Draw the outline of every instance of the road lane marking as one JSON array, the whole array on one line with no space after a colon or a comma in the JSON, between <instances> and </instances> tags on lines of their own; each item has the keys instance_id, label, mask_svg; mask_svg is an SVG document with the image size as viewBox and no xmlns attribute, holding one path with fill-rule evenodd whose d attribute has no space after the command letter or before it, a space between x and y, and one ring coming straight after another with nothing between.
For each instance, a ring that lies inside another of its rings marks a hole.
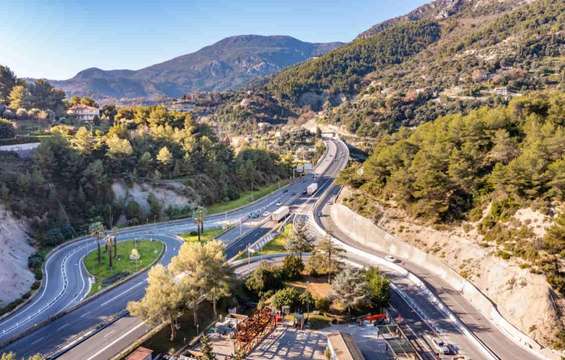
<instances>
[{"instance_id":1,"label":"road lane marking","mask_svg":"<svg viewBox=\"0 0 565 360\"><path fill-rule=\"evenodd\" d=\"M146 281L146 280L143 281L131 287L117 295L113 297L105 302L101 304L101 307L105 306L110 303L114 301L116 299L129 292L135 288L141 285L144 285Z\"/></svg>"},{"instance_id":2,"label":"road lane marking","mask_svg":"<svg viewBox=\"0 0 565 360\"><path fill-rule=\"evenodd\" d=\"M101 349L93 355L84 360L91 360L95 358L102 353L113 346L115 344L120 341L131 333L139 328L145 324L145 322L142 322L132 328L121 336L119 337L103 348Z\"/></svg>"},{"instance_id":3,"label":"road lane marking","mask_svg":"<svg viewBox=\"0 0 565 360\"><path fill-rule=\"evenodd\" d=\"M89 311L80 316L80 318L83 318L91 313L91 311Z\"/></svg>"},{"instance_id":4,"label":"road lane marking","mask_svg":"<svg viewBox=\"0 0 565 360\"><path fill-rule=\"evenodd\" d=\"M112 335L114 331L112 329L111 331L104 335L103 337L105 338L111 335L111 333Z\"/></svg>"},{"instance_id":5,"label":"road lane marking","mask_svg":"<svg viewBox=\"0 0 565 360\"><path fill-rule=\"evenodd\" d=\"M32 345L37 343L44 339L44 337L39 337L39 338L31 342Z\"/></svg>"},{"instance_id":6,"label":"road lane marking","mask_svg":"<svg viewBox=\"0 0 565 360\"><path fill-rule=\"evenodd\" d=\"M71 323L67 323L57 328L57 331L59 331L63 329L64 328L68 327L70 324Z\"/></svg>"}]
</instances>

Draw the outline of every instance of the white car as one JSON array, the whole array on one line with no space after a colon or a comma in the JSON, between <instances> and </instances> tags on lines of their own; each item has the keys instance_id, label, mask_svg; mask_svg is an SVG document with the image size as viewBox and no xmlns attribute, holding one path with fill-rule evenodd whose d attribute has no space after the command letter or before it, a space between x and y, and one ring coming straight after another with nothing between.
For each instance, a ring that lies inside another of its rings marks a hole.
<instances>
[{"instance_id":1,"label":"white car","mask_svg":"<svg viewBox=\"0 0 565 360\"><path fill-rule=\"evenodd\" d=\"M265 217L266 217L270 216L270 212L268 211L264 211L266 212L263 212L262 216Z\"/></svg>"},{"instance_id":2,"label":"white car","mask_svg":"<svg viewBox=\"0 0 565 360\"><path fill-rule=\"evenodd\" d=\"M278 201L277 203L276 201L276 206L281 206L282 204L282 202Z\"/></svg>"},{"instance_id":3,"label":"white car","mask_svg":"<svg viewBox=\"0 0 565 360\"><path fill-rule=\"evenodd\" d=\"M400 260L396 258L391 255L387 255L386 257L385 255L385 259L390 262L395 263L400 263Z\"/></svg>"},{"instance_id":4,"label":"white car","mask_svg":"<svg viewBox=\"0 0 565 360\"><path fill-rule=\"evenodd\" d=\"M440 339L434 339L436 338L432 339L432 344L437 355L456 355L457 353L452 347L450 344Z\"/></svg>"}]
</instances>

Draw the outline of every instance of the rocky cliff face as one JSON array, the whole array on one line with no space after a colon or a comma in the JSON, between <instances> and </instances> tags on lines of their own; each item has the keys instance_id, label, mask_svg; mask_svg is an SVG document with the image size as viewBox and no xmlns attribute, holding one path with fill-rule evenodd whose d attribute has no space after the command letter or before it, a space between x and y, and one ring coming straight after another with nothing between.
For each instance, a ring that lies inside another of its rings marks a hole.
<instances>
[{"instance_id":1,"label":"rocky cliff face","mask_svg":"<svg viewBox=\"0 0 565 360\"><path fill-rule=\"evenodd\" d=\"M21 297L24 293L28 292L34 281L34 275L28 268L28 259L35 251L29 242L29 238L26 233L28 229L25 223L17 219L0 204L0 290L0 308L5 306Z\"/></svg>"}]
</instances>

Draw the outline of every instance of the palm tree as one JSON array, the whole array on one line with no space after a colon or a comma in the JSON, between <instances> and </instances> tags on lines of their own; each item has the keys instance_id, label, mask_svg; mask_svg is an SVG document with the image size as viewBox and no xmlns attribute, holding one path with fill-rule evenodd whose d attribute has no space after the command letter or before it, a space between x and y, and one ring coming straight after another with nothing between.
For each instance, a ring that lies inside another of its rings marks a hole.
<instances>
[{"instance_id":1,"label":"palm tree","mask_svg":"<svg viewBox=\"0 0 565 360\"><path fill-rule=\"evenodd\" d=\"M103 236L104 236L105 230L103 224L100 222L94 222L96 223L92 223L89 227L89 231L90 235L95 237L96 238L97 246L97 252L98 256L97 257L98 263L100 266L101 262L101 250L100 241Z\"/></svg>"},{"instance_id":2,"label":"palm tree","mask_svg":"<svg viewBox=\"0 0 565 360\"><path fill-rule=\"evenodd\" d=\"M110 235L106 236L106 248L108 256L109 262L109 268L112 269L113 265L113 257L115 257L115 250L114 252L115 246L115 241L116 243L115 235Z\"/></svg>"},{"instance_id":3,"label":"palm tree","mask_svg":"<svg viewBox=\"0 0 565 360\"><path fill-rule=\"evenodd\" d=\"M204 221L206 210L202 207L197 207L193 212L193 217L197 227L198 242L202 241L201 240L201 236L203 232L204 228Z\"/></svg>"}]
</instances>

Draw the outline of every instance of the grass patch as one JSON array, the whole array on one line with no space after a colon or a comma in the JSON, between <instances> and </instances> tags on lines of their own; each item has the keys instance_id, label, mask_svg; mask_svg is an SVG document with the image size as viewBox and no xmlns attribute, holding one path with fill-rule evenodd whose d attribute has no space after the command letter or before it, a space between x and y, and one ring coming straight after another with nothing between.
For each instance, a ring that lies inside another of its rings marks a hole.
<instances>
[{"instance_id":1,"label":"grass patch","mask_svg":"<svg viewBox=\"0 0 565 360\"><path fill-rule=\"evenodd\" d=\"M275 254L288 252L285 247L287 240L291 235L293 231L293 224L287 224L281 234L269 242L259 251L253 254L252 256L257 256ZM237 260L244 259L248 256L246 252L241 252L236 259Z\"/></svg>"},{"instance_id":2,"label":"grass patch","mask_svg":"<svg viewBox=\"0 0 565 360\"><path fill-rule=\"evenodd\" d=\"M111 277L126 276L142 269L153 263L160 255L165 245L159 241L139 240L135 243L140 255L140 259L136 262L129 259L130 254L135 245L133 240L118 242L117 249L117 257L113 259L113 268L109 270L108 261L108 255L104 250L104 246L102 245L102 259L101 264L98 264L97 257L97 250L90 252L84 259L85 266L89 273L95 277L95 282L92 286L89 296L112 284L104 284L105 281Z\"/></svg>"},{"instance_id":3,"label":"grass patch","mask_svg":"<svg viewBox=\"0 0 565 360\"><path fill-rule=\"evenodd\" d=\"M288 180L281 180L282 181L262 187L258 190L245 192L241 194L239 198L231 201L218 203L211 205L208 209L208 214L214 214L221 213L235 209L241 207L250 203L273 192L278 189L287 184L288 184Z\"/></svg>"},{"instance_id":4,"label":"grass patch","mask_svg":"<svg viewBox=\"0 0 565 360\"><path fill-rule=\"evenodd\" d=\"M206 229L201 236L201 240L204 244L205 243L214 239L225 231L221 228L209 228L211 229ZM194 230L193 232L180 234L179 236L185 240L185 242L197 242L198 240L198 236Z\"/></svg>"},{"instance_id":5,"label":"grass patch","mask_svg":"<svg viewBox=\"0 0 565 360\"><path fill-rule=\"evenodd\" d=\"M309 313L305 315L307 319L307 325L309 329L316 330L322 329L327 327L331 325L332 318L325 314L317 313Z\"/></svg>"}]
</instances>

